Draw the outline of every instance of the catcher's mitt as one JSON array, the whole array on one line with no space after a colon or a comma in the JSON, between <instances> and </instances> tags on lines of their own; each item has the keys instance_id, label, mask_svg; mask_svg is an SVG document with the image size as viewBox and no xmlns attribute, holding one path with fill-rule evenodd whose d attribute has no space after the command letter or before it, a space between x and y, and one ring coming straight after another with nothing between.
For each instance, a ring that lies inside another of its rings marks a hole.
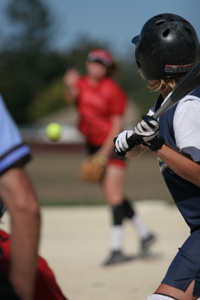
<instances>
[{"instance_id":1,"label":"catcher's mitt","mask_svg":"<svg viewBox=\"0 0 200 300\"><path fill-rule=\"evenodd\" d=\"M96 155L91 155L86 158L83 162L80 169L80 179L84 181L93 182L99 182L103 179L106 169L107 162L107 158L99 154L94 154Z\"/></svg>"}]
</instances>

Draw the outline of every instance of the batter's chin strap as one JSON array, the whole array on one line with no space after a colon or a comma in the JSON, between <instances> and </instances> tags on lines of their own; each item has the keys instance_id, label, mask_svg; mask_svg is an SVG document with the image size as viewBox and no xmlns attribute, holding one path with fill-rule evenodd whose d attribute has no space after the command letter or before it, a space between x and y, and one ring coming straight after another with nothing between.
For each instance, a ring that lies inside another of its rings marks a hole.
<instances>
[{"instance_id":1,"label":"batter's chin strap","mask_svg":"<svg viewBox=\"0 0 200 300\"><path fill-rule=\"evenodd\" d=\"M151 295L146 299L149 300L178 300L180 299L174 298L172 297L167 295L156 293Z\"/></svg>"}]
</instances>

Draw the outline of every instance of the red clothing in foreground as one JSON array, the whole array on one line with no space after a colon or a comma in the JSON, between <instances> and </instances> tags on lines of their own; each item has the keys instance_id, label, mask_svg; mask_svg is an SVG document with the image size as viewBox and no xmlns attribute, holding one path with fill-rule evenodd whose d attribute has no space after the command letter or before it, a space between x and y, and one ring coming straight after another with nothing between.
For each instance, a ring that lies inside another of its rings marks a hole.
<instances>
[{"instance_id":1,"label":"red clothing in foreground","mask_svg":"<svg viewBox=\"0 0 200 300\"><path fill-rule=\"evenodd\" d=\"M63 294L56 281L55 276L53 272L49 267L47 263L43 258L39 256L38 258L37 273L35 291L35 295L34 300L67 300L67 299ZM0 250L1 248L0 266L2 267L8 277L9 272L10 256L10 235L5 232L2 230L0 230Z\"/></svg>"}]
</instances>

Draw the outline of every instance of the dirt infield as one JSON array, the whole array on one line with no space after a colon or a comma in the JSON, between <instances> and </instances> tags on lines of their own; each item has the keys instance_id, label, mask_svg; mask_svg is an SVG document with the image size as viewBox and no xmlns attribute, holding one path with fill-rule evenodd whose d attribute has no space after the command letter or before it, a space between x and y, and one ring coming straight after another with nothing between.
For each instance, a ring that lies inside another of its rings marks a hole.
<instances>
[{"instance_id":1,"label":"dirt infield","mask_svg":"<svg viewBox=\"0 0 200 300\"><path fill-rule=\"evenodd\" d=\"M81 182L78 178L79 167L85 155L84 151L40 151L33 149L33 161L27 166L27 170L33 182L41 204L65 204L65 206L54 206L50 207L42 206L43 225L40 252L47 260L55 272L59 284L69 300L145 300L158 286L179 246L181 246L189 231L182 218L174 205L170 205L171 198L163 181L154 154L150 153L133 160L129 160L125 186L126 194L135 204L136 208L149 226L158 237L157 243L153 248L153 258L144 260L138 259L121 265L104 268L101 264L109 253L110 235L110 211L107 205L86 206L82 204L93 204L106 203L98 184L88 184ZM136 233L129 223L125 223L124 250L127 254L137 254L139 247L139 241ZM3 229L9 230L8 221L8 215L6 214L1 225ZM79 204L79 206L71 206L67 204Z\"/></svg>"},{"instance_id":2,"label":"dirt infield","mask_svg":"<svg viewBox=\"0 0 200 300\"><path fill-rule=\"evenodd\" d=\"M42 213L43 219L42 236L40 248L40 253L47 259L49 264L54 270L58 281L63 291L70 300L146 300L147 296L152 293L161 281L170 262L181 245L189 233L188 229L182 218L176 208L165 201L146 201L135 202L137 209L148 225L158 236L158 241L152 249L153 258L144 260L137 260L116 266L106 268L101 266L102 261L104 260L109 250L110 235L109 228L109 211L107 206L51 207L42 207ZM138 239L135 232L129 223L125 223L124 250L127 254L136 254L139 246ZM3 219L2 228L8 230L8 215L6 214Z\"/></svg>"}]
</instances>

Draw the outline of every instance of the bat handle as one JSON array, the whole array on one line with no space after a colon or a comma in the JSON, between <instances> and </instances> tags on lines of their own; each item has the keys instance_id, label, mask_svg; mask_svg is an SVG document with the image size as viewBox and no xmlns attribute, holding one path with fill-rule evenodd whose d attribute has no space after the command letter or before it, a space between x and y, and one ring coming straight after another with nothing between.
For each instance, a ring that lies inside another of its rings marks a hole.
<instances>
[{"instance_id":1,"label":"bat handle","mask_svg":"<svg viewBox=\"0 0 200 300\"><path fill-rule=\"evenodd\" d=\"M127 152L129 151L134 147L132 146L136 146L140 144L136 144L136 140L138 139L138 135L134 133L134 134L127 139L128 145L130 146L130 150L129 149L125 152L126 151L123 151L119 152L116 148L115 146L114 148L114 152L116 156L120 158L125 157L126 153ZM114 144L117 138L116 136L114 139Z\"/></svg>"}]
</instances>

